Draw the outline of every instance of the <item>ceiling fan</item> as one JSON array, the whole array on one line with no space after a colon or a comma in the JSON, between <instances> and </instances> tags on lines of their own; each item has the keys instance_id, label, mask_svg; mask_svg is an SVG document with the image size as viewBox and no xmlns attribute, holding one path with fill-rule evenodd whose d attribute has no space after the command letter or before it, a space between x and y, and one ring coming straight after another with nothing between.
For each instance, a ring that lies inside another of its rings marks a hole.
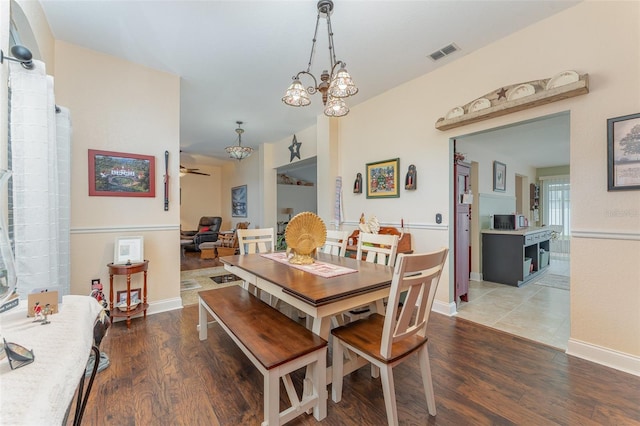
<instances>
[{"instance_id":1,"label":"ceiling fan","mask_svg":"<svg viewBox=\"0 0 640 426\"><path fill-rule=\"evenodd\" d=\"M190 168L186 167L181 164L180 165L180 175L182 176L186 174L195 174L199 175L210 176L210 174L197 171L200 169L196 168ZM181 149L180 151L181 157L183 152Z\"/></svg>"},{"instance_id":2,"label":"ceiling fan","mask_svg":"<svg viewBox=\"0 0 640 426\"><path fill-rule=\"evenodd\" d=\"M210 174L197 171L200 169L194 168L188 168L181 165L180 166L180 174L195 174L199 175L210 176Z\"/></svg>"}]
</instances>

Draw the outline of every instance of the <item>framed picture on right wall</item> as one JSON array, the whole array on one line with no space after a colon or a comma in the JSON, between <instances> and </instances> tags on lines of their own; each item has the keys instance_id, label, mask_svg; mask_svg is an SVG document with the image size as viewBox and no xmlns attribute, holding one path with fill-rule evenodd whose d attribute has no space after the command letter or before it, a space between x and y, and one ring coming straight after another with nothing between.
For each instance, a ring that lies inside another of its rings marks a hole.
<instances>
[{"instance_id":1,"label":"framed picture on right wall","mask_svg":"<svg viewBox=\"0 0 640 426\"><path fill-rule=\"evenodd\" d=\"M627 190L636 190L640 189L640 113L607 119L608 149L608 191Z\"/></svg>"},{"instance_id":2,"label":"framed picture on right wall","mask_svg":"<svg viewBox=\"0 0 640 426\"><path fill-rule=\"evenodd\" d=\"M498 192L506 192L506 165L503 163L494 160L493 165L493 191Z\"/></svg>"}]
</instances>

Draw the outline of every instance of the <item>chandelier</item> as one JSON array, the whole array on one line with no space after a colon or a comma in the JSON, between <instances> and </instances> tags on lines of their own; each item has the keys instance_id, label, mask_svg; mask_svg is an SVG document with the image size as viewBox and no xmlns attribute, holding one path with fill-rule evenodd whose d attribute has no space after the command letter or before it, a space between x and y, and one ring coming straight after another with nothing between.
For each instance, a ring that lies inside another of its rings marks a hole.
<instances>
[{"instance_id":1,"label":"chandelier","mask_svg":"<svg viewBox=\"0 0 640 426\"><path fill-rule=\"evenodd\" d=\"M229 146L225 148L226 152L229 154L230 158L236 159L240 161L250 156L253 152L253 148L244 146L246 147L241 146L241 137L245 130L240 127L243 123L242 121L237 121L238 127L235 131L238 135L238 145Z\"/></svg>"},{"instance_id":2,"label":"chandelier","mask_svg":"<svg viewBox=\"0 0 640 426\"><path fill-rule=\"evenodd\" d=\"M324 114L330 117L340 117L348 114L349 109L343 99L356 94L358 90L346 68L346 63L336 60L330 16L333 10L333 0L320 0L317 4L318 12L310 57L307 69L299 72L295 75L282 100L286 104L292 106L306 106L310 104L309 94L321 93L324 106ZM314 56L320 17L326 18L328 34L330 63L330 71L324 70L320 76L320 83L310 71ZM305 88L299 78L303 75L309 75L313 81L313 85Z\"/></svg>"}]
</instances>

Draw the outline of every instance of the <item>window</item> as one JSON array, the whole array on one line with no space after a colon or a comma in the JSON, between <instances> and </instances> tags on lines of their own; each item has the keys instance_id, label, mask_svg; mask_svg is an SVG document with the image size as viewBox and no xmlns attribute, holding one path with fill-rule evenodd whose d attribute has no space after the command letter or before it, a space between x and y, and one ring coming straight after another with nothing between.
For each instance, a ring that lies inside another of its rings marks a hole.
<instances>
[{"instance_id":1,"label":"window","mask_svg":"<svg viewBox=\"0 0 640 426\"><path fill-rule=\"evenodd\" d=\"M551 253L554 254L568 256L569 252L570 218L571 209L570 200L570 185L569 176L554 176L552 177L541 177L543 192L543 224L553 228L556 233L552 239L551 244Z\"/></svg>"}]
</instances>

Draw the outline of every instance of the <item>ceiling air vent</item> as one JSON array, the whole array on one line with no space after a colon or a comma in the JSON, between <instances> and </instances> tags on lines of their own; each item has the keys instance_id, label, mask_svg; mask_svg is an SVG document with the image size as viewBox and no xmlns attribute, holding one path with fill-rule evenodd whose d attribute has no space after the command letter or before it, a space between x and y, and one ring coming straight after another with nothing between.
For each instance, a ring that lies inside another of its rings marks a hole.
<instances>
[{"instance_id":1,"label":"ceiling air vent","mask_svg":"<svg viewBox=\"0 0 640 426\"><path fill-rule=\"evenodd\" d=\"M432 60L436 61L459 50L459 48L453 43L450 44L430 54L429 56Z\"/></svg>"}]
</instances>

